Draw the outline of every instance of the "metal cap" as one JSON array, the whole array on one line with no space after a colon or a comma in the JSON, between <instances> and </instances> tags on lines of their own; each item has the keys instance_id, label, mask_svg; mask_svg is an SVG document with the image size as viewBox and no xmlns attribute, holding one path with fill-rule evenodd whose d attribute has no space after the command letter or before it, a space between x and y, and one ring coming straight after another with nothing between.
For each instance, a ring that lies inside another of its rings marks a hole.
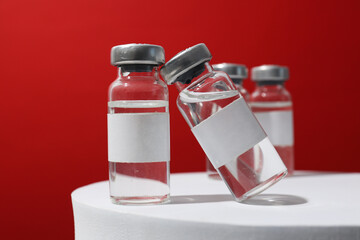
<instances>
[{"instance_id":1,"label":"metal cap","mask_svg":"<svg viewBox=\"0 0 360 240\"><path fill-rule=\"evenodd\" d=\"M211 60L212 56L210 52L204 43L200 43L187 49L180 52L171 59L161 68L160 73L164 80L169 84L173 84L177 78L191 69L201 64L202 63L207 62Z\"/></svg>"},{"instance_id":2,"label":"metal cap","mask_svg":"<svg viewBox=\"0 0 360 240\"><path fill-rule=\"evenodd\" d=\"M156 45L144 44L126 44L124 45L120 45L112 47L111 52L111 64L115 66L133 64L142 64L157 65L161 65L165 63L165 56L164 49L160 46Z\"/></svg>"},{"instance_id":3,"label":"metal cap","mask_svg":"<svg viewBox=\"0 0 360 240\"><path fill-rule=\"evenodd\" d=\"M246 79L248 76L248 70L246 66L245 65L230 63L222 63L218 64L215 64L211 66L217 71L221 71L225 72L229 75L231 79Z\"/></svg>"},{"instance_id":4,"label":"metal cap","mask_svg":"<svg viewBox=\"0 0 360 240\"><path fill-rule=\"evenodd\" d=\"M255 81L284 81L288 80L289 76L289 72L288 68L284 66L274 65L260 65L262 66L254 67L252 69L252 80Z\"/></svg>"}]
</instances>

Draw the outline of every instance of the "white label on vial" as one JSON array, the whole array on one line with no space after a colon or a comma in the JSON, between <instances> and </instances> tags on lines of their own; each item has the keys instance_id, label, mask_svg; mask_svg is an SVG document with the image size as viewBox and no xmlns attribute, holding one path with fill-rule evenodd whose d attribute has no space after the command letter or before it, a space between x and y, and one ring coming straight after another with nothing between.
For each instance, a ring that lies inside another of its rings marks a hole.
<instances>
[{"instance_id":1,"label":"white label on vial","mask_svg":"<svg viewBox=\"0 0 360 240\"><path fill-rule=\"evenodd\" d=\"M150 162L162 162L170 160L170 142L169 119L169 113L122 113L118 114L107 114L108 124L108 160L111 162L127 162L131 163Z\"/></svg>"},{"instance_id":2,"label":"white label on vial","mask_svg":"<svg viewBox=\"0 0 360 240\"><path fill-rule=\"evenodd\" d=\"M244 98L240 98L225 107L193 128L192 131L201 146L216 169L236 159L242 154L252 148L266 137L266 135L260 126L244 100Z\"/></svg>"},{"instance_id":3,"label":"white label on vial","mask_svg":"<svg viewBox=\"0 0 360 240\"><path fill-rule=\"evenodd\" d=\"M294 142L293 129L293 114L291 110L289 111L276 111L260 112L256 112L255 115L261 125L268 136L272 144L276 146L292 146Z\"/></svg>"}]
</instances>

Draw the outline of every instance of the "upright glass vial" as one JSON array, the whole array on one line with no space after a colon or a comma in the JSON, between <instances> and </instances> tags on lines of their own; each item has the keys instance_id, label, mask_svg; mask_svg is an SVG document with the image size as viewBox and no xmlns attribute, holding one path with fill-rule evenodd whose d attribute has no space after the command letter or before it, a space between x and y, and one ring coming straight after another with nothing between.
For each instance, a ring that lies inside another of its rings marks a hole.
<instances>
[{"instance_id":1,"label":"upright glass vial","mask_svg":"<svg viewBox=\"0 0 360 240\"><path fill-rule=\"evenodd\" d=\"M169 171L170 149L168 98L168 92L167 85L159 79L158 67L165 62L164 50L161 46L145 44L127 44L113 47L111 51L111 64L118 67L118 77L109 87L108 116L108 149L110 197L114 204L147 204L164 203L169 201Z\"/></svg>"},{"instance_id":2,"label":"upright glass vial","mask_svg":"<svg viewBox=\"0 0 360 240\"><path fill-rule=\"evenodd\" d=\"M250 94L249 93L243 86L243 80L247 78L248 76L248 70L246 66L245 65L230 63L221 63L219 64L213 64L212 66L215 71L221 71L227 73L240 93L242 95L246 102L248 102L250 98ZM206 171L209 177L213 179L220 179L220 177L217 172L213 165L212 165L210 161L206 156Z\"/></svg>"},{"instance_id":3,"label":"upright glass vial","mask_svg":"<svg viewBox=\"0 0 360 240\"><path fill-rule=\"evenodd\" d=\"M252 68L252 80L256 82L256 89L251 95L250 104L253 112L265 131L268 135L270 140L279 154L288 169L289 175L293 174L294 168L294 145L293 112L292 102L290 93L285 89L285 81L287 81L289 77L289 71L287 67L272 65L264 65Z\"/></svg>"},{"instance_id":4,"label":"upright glass vial","mask_svg":"<svg viewBox=\"0 0 360 240\"><path fill-rule=\"evenodd\" d=\"M165 64L160 73L169 85L177 82L188 83L187 87L181 91L177 99L177 106L190 127L193 133L213 165L227 185L236 200L241 201L259 193L285 176L287 171L280 158L243 98L235 87L226 73L214 71L209 62L212 57L205 44L198 44L178 54ZM261 162L261 168L254 168Z\"/></svg>"}]
</instances>

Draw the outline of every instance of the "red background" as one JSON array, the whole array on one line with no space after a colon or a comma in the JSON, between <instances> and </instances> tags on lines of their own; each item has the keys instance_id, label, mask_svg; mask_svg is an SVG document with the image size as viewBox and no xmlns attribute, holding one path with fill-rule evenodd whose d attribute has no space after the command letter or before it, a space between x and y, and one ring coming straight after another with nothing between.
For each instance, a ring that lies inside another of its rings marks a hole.
<instances>
[{"instance_id":1,"label":"red background","mask_svg":"<svg viewBox=\"0 0 360 240\"><path fill-rule=\"evenodd\" d=\"M72 190L89 183L107 179L107 138L106 133L107 87L116 77L116 69L109 64L110 48L115 45L129 43L150 43L162 45L165 49L167 59L186 47L202 42L206 43L214 57L212 63L225 61L243 63L250 67L267 63L282 64L290 67L291 78L287 86L293 97L295 112L296 169L343 171L360 171L360 162L354 153L359 145L359 67L359 1L317 1L309 0L295 1L281 0L223 1L219 2L186 0L178 1L147 1L143 0L123 1L115 0L111 1L69 0L59 1L37 0L0 0L0 123L1 239L73 239L73 224L70 194ZM205 168L204 155L174 104L178 91L171 85L170 92L172 172L201 171ZM244 85L252 91L253 85L249 80Z\"/></svg>"}]
</instances>

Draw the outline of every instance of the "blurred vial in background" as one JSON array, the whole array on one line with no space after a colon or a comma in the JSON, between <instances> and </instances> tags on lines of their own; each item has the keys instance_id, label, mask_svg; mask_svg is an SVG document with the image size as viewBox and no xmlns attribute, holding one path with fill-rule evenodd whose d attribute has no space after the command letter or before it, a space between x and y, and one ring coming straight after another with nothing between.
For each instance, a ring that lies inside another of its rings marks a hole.
<instances>
[{"instance_id":1,"label":"blurred vial in background","mask_svg":"<svg viewBox=\"0 0 360 240\"><path fill-rule=\"evenodd\" d=\"M293 117L293 106L290 93L285 89L285 81L287 81L289 77L289 71L287 67L275 65L264 65L252 68L252 80L256 83L256 87L250 98L250 105L253 112L267 134L269 138L285 164L288 170L289 175L293 174L294 170L294 140Z\"/></svg>"},{"instance_id":2,"label":"blurred vial in background","mask_svg":"<svg viewBox=\"0 0 360 240\"><path fill-rule=\"evenodd\" d=\"M287 173L287 169L243 98L226 73L214 70L209 63L212 57L205 44L198 44L179 53L166 63L162 68L160 72L164 80L169 84L177 83L186 85L180 93L177 99L177 106L197 140L215 168L233 195L236 201L242 201L259 193L283 178Z\"/></svg>"},{"instance_id":3,"label":"blurred vial in background","mask_svg":"<svg viewBox=\"0 0 360 240\"><path fill-rule=\"evenodd\" d=\"M159 79L158 66L165 62L164 50L161 46L145 44L127 44L113 47L111 51L111 63L118 68L118 77L109 87L108 117L108 151L110 195L112 202L116 204L152 204L168 202L170 197L169 180L170 140L169 130L168 91L167 85Z\"/></svg>"},{"instance_id":4,"label":"blurred vial in background","mask_svg":"<svg viewBox=\"0 0 360 240\"><path fill-rule=\"evenodd\" d=\"M221 71L227 73L231 79L238 90L244 98L246 102L248 102L250 98L250 94L249 93L243 86L243 82L248 76L248 70L246 66L245 65L230 63L221 63L219 64L213 64L212 66L215 71ZM209 177L213 179L217 179L219 180L221 179L216 170L211 163L207 157L206 158L206 171Z\"/></svg>"},{"instance_id":5,"label":"blurred vial in background","mask_svg":"<svg viewBox=\"0 0 360 240\"><path fill-rule=\"evenodd\" d=\"M212 66L215 71L221 71L227 73L230 77L236 87L241 94L247 102L248 102L250 98L250 94L249 93L243 86L243 82L248 76L248 70L246 66L245 65L230 63L221 63L219 64L213 64Z\"/></svg>"}]
</instances>

